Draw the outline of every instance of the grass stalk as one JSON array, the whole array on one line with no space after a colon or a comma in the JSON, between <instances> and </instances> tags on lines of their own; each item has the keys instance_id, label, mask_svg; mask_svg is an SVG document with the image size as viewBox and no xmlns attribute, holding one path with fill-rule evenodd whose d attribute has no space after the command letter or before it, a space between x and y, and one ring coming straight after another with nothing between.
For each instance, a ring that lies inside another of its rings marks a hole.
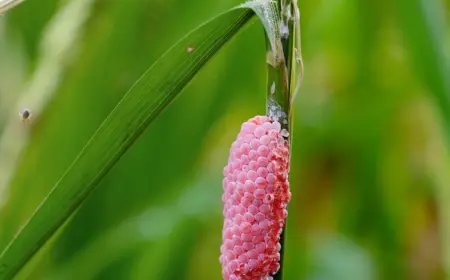
<instances>
[{"instance_id":1,"label":"grass stalk","mask_svg":"<svg viewBox=\"0 0 450 280\"><path fill-rule=\"evenodd\" d=\"M279 34L279 40L275 43L270 41L270 37L266 39L267 53L268 81L266 96L266 110L269 117L280 122L282 128L289 132L286 136L291 147L291 140L292 116L291 107L293 99L298 88L302 73L302 61L300 57L300 25L299 12L296 0L278 0L277 2L280 13L278 28ZM279 280L283 279L283 264L285 247L286 223L281 234L280 245L281 243L280 259L280 269L274 276L274 280Z\"/></svg>"}]
</instances>

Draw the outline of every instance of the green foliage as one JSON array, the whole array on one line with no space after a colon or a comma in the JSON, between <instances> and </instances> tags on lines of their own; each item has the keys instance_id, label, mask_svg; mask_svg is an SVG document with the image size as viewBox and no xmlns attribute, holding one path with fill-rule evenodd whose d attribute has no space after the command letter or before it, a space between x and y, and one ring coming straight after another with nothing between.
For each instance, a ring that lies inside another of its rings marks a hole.
<instances>
[{"instance_id":1,"label":"green foliage","mask_svg":"<svg viewBox=\"0 0 450 280\"><path fill-rule=\"evenodd\" d=\"M124 96L88 142L42 202L0 256L0 279L8 279L14 276L20 269L65 221L78 207L92 190L116 163L148 126L174 99L192 78L219 49L248 22L252 15L251 10L236 9L206 23L184 37L155 62Z\"/></svg>"},{"instance_id":2,"label":"green foliage","mask_svg":"<svg viewBox=\"0 0 450 280\"><path fill-rule=\"evenodd\" d=\"M291 179L293 196L289 211L284 274L285 279L444 279L450 270L446 214L448 152L444 143L448 110L446 68L449 26L436 15L448 11L449 4L436 1L341 0L311 1L301 0L300 4L305 68L304 84L294 105L294 128ZM208 63L185 90L131 147L65 223L18 275L17 279L146 279L220 279L220 266L218 260L221 237L221 170L226 161L228 149L242 121L265 111L266 52L261 24L254 24L229 44ZM46 103L40 103L20 91L46 62L40 49L53 19L70 1L27 1L0 19L0 140L11 122L26 132L17 141L26 140L17 166L9 166L13 173L6 190L1 187L0 246L1 252L69 167L78 154L130 87L146 69L182 37L207 19L240 3L236 1L141 0L137 1L72 0L88 6L82 26L77 30L74 43L67 50L58 72L39 78L56 82ZM113 134L94 144L93 154L72 167L74 173L62 181L64 194L76 193L85 173L94 179L112 154L117 156L121 142L113 142L115 136L134 129L126 120L139 127L151 114L139 117L147 99L136 99L134 105L112 115L96 135ZM183 42L176 53L192 63L209 33L201 32L196 42ZM23 124L15 118L24 105L36 113L31 123ZM58 206L45 213L45 219L59 220L69 212ZM161 80L161 85L136 92L156 96L164 89L174 90ZM37 241L47 224L35 224L36 228L25 235ZM182 72L175 71L166 76L164 72L156 73L166 79L181 78ZM177 56L169 56L174 67L187 66L177 62ZM79 201L80 196L66 196L68 202ZM54 201L66 207L62 196ZM185 53L189 46L196 48L191 54ZM0 153L0 162L7 157ZM171 64L164 64L167 72Z\"/></svg>"}]
</instances>

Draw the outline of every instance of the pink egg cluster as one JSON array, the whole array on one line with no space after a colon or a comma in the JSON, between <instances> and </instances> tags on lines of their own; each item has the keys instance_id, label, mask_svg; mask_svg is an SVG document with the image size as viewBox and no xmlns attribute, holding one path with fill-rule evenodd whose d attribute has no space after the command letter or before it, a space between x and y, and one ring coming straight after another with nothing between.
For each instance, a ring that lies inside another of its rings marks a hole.
<instances>
[{"instance_id":1,"label":"pink egg cluster","mask_svg":"<svg viewBox=\"0 0 450 280\"><path fill-rule=\"evenodd\" d=\"M228 164L224 169L223 187L224 191L222 198L224 205L224 221L220 261L222 265L222 274L225 280L261 280L272 279L271 275L279 271L280 251L280 237L287 215L286 208L291 196L288 179L289 163L289 142L282 136L288 134L281 129L280 123L272 121L268 116L256 116L243 124L237 139L231 146Z\"/></svg>"}]
</instances>

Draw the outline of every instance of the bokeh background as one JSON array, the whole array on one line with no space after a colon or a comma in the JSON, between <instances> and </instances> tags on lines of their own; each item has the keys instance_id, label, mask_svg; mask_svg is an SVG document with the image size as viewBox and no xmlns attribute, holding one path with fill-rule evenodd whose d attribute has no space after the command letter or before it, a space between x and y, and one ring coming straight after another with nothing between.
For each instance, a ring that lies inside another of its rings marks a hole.
<instances>
[{"instance_id":1,"label":"bokeh background","mask_svg":"<svg viewBox=\"0 0 450 280\"><path fill-rule=\"evenodd\" d=\"M404 24L412 14L402 0L301 0L303 51L305 67L304 84L295 102L291 181L293 197L289 212L284 269L286 280L309 279L313 280L428 279L450 278L450 168L448 131L435 93L440 79L433 76L436 66L431 59L418 59L418 55L438 57L443 66L450 56L450 26L443 21L450 8L450 1L416 1L432 20L412 19L417 25ZM227 152L243 121L265 112L265 44L262 26L255 20L206 65L175 102L159 117L98 186L81 207L21 272L18 279L161 279L220 279L219 248L221 241L221 171L227 160ZM0 18L0 216L0 252L67 168L90 137L128 89L157 58L181 37L202 22L241 2L237 0L204 1L200 0L29 0ZM410 40L427 26L438 43L432 53L424 52L427 40ZM23 124L16 113L29 107L33 114L32 122Z\"/></svg>"}]
</instances>

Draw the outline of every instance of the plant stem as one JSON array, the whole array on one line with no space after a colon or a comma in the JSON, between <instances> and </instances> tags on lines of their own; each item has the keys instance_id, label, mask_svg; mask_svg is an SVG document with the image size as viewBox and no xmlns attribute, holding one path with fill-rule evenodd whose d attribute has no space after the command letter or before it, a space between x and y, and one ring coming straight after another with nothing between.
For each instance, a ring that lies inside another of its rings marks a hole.
<instances>
[{"instance_id":1,"label":"plant stem","mask_svg":"<svg viewBox=\"0 0 450 280\"><path fill-rule=\"evenodd\" d=\"M302 71L302 65L300 55L299 16L297 4L297 0L277 0L278 8L280 15L278 19L278 25L279 37L276 43L271 42L269 37L266 38L267 54L268 82L266 100L266 105L267 115L274 120L279 121L283 129L290 133L292 125L291 104L300 80ZM274 280L281 280L282 278L285 244L286 222L280 238L281 249L280 254L280 269L274 276ZM289 134L285 134L290 146L291 138Z\"/></svg>"}]
</instances>

